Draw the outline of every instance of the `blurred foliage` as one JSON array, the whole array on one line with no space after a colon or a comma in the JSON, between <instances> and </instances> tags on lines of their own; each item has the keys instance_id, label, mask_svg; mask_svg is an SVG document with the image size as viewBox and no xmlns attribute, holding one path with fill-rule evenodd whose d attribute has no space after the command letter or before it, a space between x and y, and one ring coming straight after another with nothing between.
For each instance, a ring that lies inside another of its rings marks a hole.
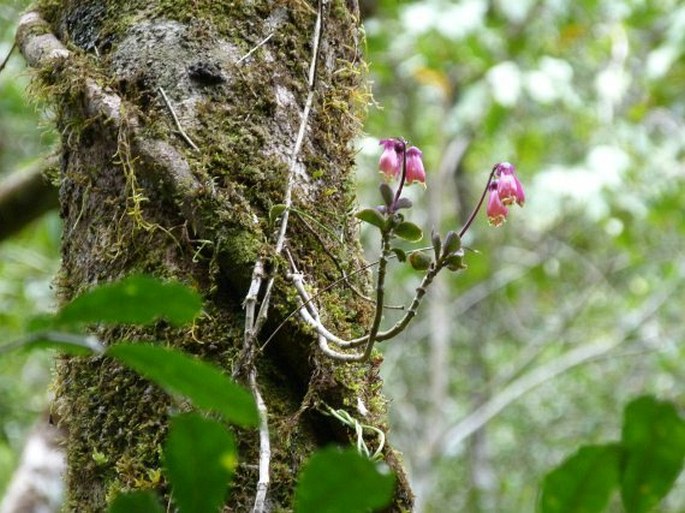
<instances>
[{"instance_id":1,"label":"blurred foliage","mask_svg":"<svg viewBox=\"0 0 685 513\"><path fill-rule=\"evenodd\" d=\"M480 253L466 253L467 272L441 279L410 333L387 345L385 371L387 392L393 399L391 440L403 450L419 500L417 511L521 512L535 510L541 477L579 445L619 438L622 407L634 396L649 392L683 406L683 325L679 317L685 300L684 228L680 202L685 192L683 112L685 99L678 89L685 73L685 8L680 1L487 1L482 0L402 2L381 0L365 22L370 70L376 104L372 106L360 157L359 183L373 192L361 197L363 205L378 204L376 165L378 139L401 134L424 151L429 190L415 191L416 212L425 211L424 228L458 229L474 204L495 161L514 162L527 191L527 204L499 229L490 228L482 215L463 242ZM461 440L461 422L480 407L501 400L506 406L481 429ZM395 268L396 289L388 302L410 297L417 280L405 266ZM680 481L659 511L682 511L685 507L685 488ZM573 351L586 349L595 355L561 372L554 369ZM532 378L541 376L541 387L526 387ZM611 511L622 511L619 502L611 503Z\"/></svg>"},{"instance_id":2,"label":"blurred foliage","mask_svg":"<svg viewBox=\"0 0 685 513\"><path fill-rule=\"evenodd\" d=\"M12 239L0 243L0 341L5 342L17 337L24 329L31 315L54 309L54 299L50 284L58 268L60 224L57 214L52 213L24 230ZM14 354L3 356L0 361L0 496L4 490L14 468L26 434L31 425L47 405L50 376L50 355L35 353L30 355ZM0 180L12 172L19 171L44 154L54 137L45 127L41 113L28 101L26 91L29 80L20 54L15 50L0 76ZM29 2L16 0L5 0L0 5L0 62L4 60L11 48L18 15Z\"/></svg>"},{"instance_id":3,"label":"blurred foliage","mask_svg":"<svg viewBox=\"0 0 685 513\"><path fill-rule=\"evenodd\" d=\"M648 392L683 407L684 364L682 309L685 302L685 229L681 202L685 192L684 151L685 6L677 0L517 0L428 0L412 2L365 1L374 14L366 19L367 55L376 103L371 109L359 157L362 206L378 204L376 164L378 139L398 135L421 147L428 172L428 191L413 187L414 220L421 220L427 234L433 224L443 232L462 225L495 161L514 162L527 190L528 204L499 229L488 228L482 215L463 242L480 252L466 252L467 271L454 276L441 276L411 331L386 346L385 374L388 394L393 400L391 441L404 451L418 498L417 511L521 512L535 509L542 477L582 444L620 439L622 409L634 397ZM57 267L59 222L52 216L0 245L0 338L7 339L20 331L28 315L54 307L48 284ZM21 434L45 403L44 384L48 378L44 356L0 358L0 491L11 469ZM41 129L41 119L25 101L26 74L16 53L0 76L0 177L44 153L52 138ZM511 390L518 390L495 417L465 438L456 436L464 418ZM0 5L0 58L10 49L16 15L26 2L9 0ZM411 297L417 278L408 265L394 267L391 303ZM685 510L685 481L680 479L659 510L665 513ZM601 349L580 364L555 373L555 365L570 352L584 347ZM539 387L523 386L535 373L541 377ZM622 512L619 500L612 500L609 511Z\"/></svg>"}]
</instances>

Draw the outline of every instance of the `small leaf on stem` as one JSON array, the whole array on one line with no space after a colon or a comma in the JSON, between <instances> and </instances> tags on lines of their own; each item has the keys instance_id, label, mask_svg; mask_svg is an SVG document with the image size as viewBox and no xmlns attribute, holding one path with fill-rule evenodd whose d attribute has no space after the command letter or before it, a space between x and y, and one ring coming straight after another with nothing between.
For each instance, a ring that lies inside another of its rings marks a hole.
<instances>
[{"instance_id":1,"label":"small leaf on stem","mask_svg":"<svg viewBox=\"0 0 685 513\"><path fill-rule=\"evenodd\" d=\"M277 204L273 206L272 207L269 212L269 220L270 224L273 224L279 216L283 214L283 213L286 209L287 208L285 204Z\"/></svg>"},{"instance_id":2,"label":"small leaf on stem","mask_svg":"<svg viewBox=\"0 0 685 513\"><path fill-rule=\"evenodd\" d=\"M409 255L409 263L415 270L420 271L424 271L428 269L432 263L432 259L428 256L420 252L415 252Z\"/></svg>"},{"instance_id":3,"label":"small leaf on stem","mask_svg":"<svg viewBox=\"0 0 685 513\"><path fill-rule=\"evenodd\" d=\"M407 258L406 255L405 250L404 252L401 248L394 247L390 249L396 256L398 261L401 262L405 262Z\"/></svg>"},{"instance_id":4,"label":"small leaf on stem","mask_svg":"<svg viewBox=\"0 0 685 513\"><path fill-rule=\"evenodd\" d=\"M431 232L431 239L435 254L435 258L439 260L441 253L442 242L439 233L435 232L434 228Z\"/></svg>"},{"instance_id":5,"label":"small leaf on stem","mask_svg":"<svg viewBox=\"0 0 685 513\"><path fill-rule=\"evenodd\" d=\"M394 197L394 193L391 187L386 183L381 183L379 187L381 195L384 201L385 205L389 207L393 203Z\"/></svg>"},{"instance_id":6,"label":"small leaf on stem","mask_svg":"<svg viewBox=\"0 0 685 513\"><path fill-rule=\"evenodd\" d=\"M396 205L396 209L403 209L403 208L407 209L412 207L413 205L412 201L408 198L404 197L400 197L402 198L399 198Z\"/></svg>"},{"instance_id":7,"label":"small leaf on stem","mask_svg":"<svg viewBox=\"0 0 685 513\"><path fill-rule=\"evenodd\" d=\"M449 231L446 235L443 246L443 250L442 255L444 257L456 252L461 249L461 239L457 232L453 231Z\"/></svg>"},{"instance_id":8,"label":"small leaf on stem","mask_svg":"<svg viewBox=\"0 0 685 513\"><path fill-rule=\"evenodd\" d=\"M407 221L405 221L400 223L395 227L394 232L396 235L402 238L411 242L416 242L422 239L423 235L421 228L414 224Z\"/></svg>"},{"instance_id":9,"label":"small leaf on stem","mask_svg":"<svg viewBox=\"0 0 685 513\"><path fill-rule=\"evenodd\" d=\"M385 229L386 221L382 214L375 209L371 208L367 208L360 211L355 214L355 217L363 221L373 225L381 229L381 230Z\"/></svg>"},{"instance_id":10,"label":"small leaf on stem","mask_svg":"<svg viewBox=\"0 0 685 513\"><path fill-rule=\"evenodd\" d=\"M451 254L444 258L445 267L449 270L455 272L466 268L467 267L463 262L463 251L462 251Z\"/></svg>"}]
</instances>

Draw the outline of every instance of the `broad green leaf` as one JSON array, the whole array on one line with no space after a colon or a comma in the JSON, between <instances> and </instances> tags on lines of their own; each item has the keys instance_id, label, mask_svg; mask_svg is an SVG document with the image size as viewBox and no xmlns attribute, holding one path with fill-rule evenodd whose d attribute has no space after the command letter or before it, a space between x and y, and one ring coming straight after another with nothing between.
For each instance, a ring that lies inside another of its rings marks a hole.
<instances>
[{"instance_id":1,"label":"broad green leaf","mask_svg":"<svg viewBox=\"0 0 685 513\"><path fill-rule=\"evenodd\" d=\"M164 509L160 505L156 496L152 492L140 491L135 491L129 493L119 494L110 505L108 509L108 513L164 513Z\"/></svg>"},{"instance_id":2,"label":"broad green leaf","mask_svg":"<svg viewBox=\"0 0 685 513\"><path fill-rule=\"evenodd\" d=\"M409 262L412 267L416 270L421 271L427 270L432 262L432 260L429 256L424 254L420 252L414 252L409 255Z\"/></svg>"},{"instance_id":3,"label":"broad green leaf","mask_svg":"<svg viewBox=\"0 0 685 513\"><path fill-rule=\"evenodd\" d=\"M396 226L393 232L398 236L404 239L412 242L416 242L422 239L423 233L421 229L416 225L412 223L407 221L403 221Z\"/></svg>"},{"instance_id":4,"label":"broad green leaf","mask_svg":"<svg viewBox=\"0 0 685 513\"><path fill-rule=\"evenodd\" d=\"M200 296L188 287L178 282L164 282L150 276L134 275L119 281L98 286L78 297L64 307L57 315L57 322L63 324L88 323L118 323L147 324L163 317L173 324L180 325L190 322L200 311L202 304Z\"/></svg>"},{"instance_id":5,"label":"broad green leaf","mask_svg":"<svg viewBox=\"0 0 685 513\"><path fill-rule=\"evenodd\" d=\"M269 214L269 220L270 224L273 224L279 216L283 214L287 207L283 204L276 204L270 209Z\"/></svg>"},{"instance_id":6,"label":"broad green leaf","mask_svg":"<svg viewBox=\"0 0 685 513\"><path fill-rule=\"evenodd\" d=\"M172 417L163 456L167 475L172 488L174 500L182 513L210 513L218 511L226 496L237 462L237 454L232 434L219 422L205 418L198 414L191 413Z\"/></svg>"},{"instance_id":7,"label":"broad green leaf","mask_svg":"<svg viewBox=\"0 0 685 513\"><path fill-rule=\"evenodd\" d=\"M383 215L375 209L371 208L367 208L360 211L355 214L354 216L363 221L373 225L383 230L386 225L386 221Z\"/></svg>"},{"instance_id":8,"label":"broad green leaf","mask_svg":"<svg viewBox=\"0 0 685 513\"><path fill-rule=\"evenodd\" d=\"M390 206L394 200L394 192L388 184L383 182L379 187L381 195L386 206Z\"/></svg>"},{"instance_id":9,"label":"broad green leaf","mask_svg":"<svg viewBox=\"0 0 685 513\"><path fill-rule=\"evenodd\" d=\"M142 343L138 344L122 343L108 348L106 354L118 360L171 393L179 394L187 398L197 407L201 409L214 411L222 415L226 421L243 426L254 426L258 424L258 414L251 394L236 384L217 367L177 350Z\"/></svg>"},{"instance_id":10,"label":"broad green leaf","mask_svg":"<svg viewBox=\"0 0 685 513\"><path fill-rule=\"evenodd\" d=\"M641 513L649 511L667 495L682 469L685 455L685 422L678 414L674 405L668 402L659 401L649 395L634 400L626 406L624 413L624 422L622 432L622 443L625 454L623 462L621 478L621 494L626 513Z\"/></svg>"},{"instance_id":11,"label":"broad green leaf","mask_svg":"<svg viewBox=\"0 0 685 513\"><path fill-rule=\"evenodd\" d=\"M617 488L619 479L619 470L620 448L617 443L608 445L586 446L582 447L553 471L547 474L543 482L540 509L541 513L599 513L603 511L609 500L612 492Z\"/></svg>"},{"instance_id":12,"label":"broad green leaf","mask_svg":"<svg viewBox=\"0 0 685 513\"><path fill-rule=\"evenodd\" d=\"M295 513L364 513L382 508L388 504L392 498L394 486L394 475L388 471L384 464L378 464L360 455L353 449L342 449L335 447L329 447L316 452L307 463L300 474L295 493Z\"/></svg>"}]
</instances>

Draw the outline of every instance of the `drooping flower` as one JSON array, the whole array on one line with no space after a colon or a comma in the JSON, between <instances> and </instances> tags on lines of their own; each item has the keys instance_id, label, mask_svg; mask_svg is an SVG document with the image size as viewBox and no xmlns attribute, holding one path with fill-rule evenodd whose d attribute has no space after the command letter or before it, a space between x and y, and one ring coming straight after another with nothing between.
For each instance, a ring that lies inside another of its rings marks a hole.
<instances>
[{"instance_id":1,"label":"drooping flower","mask_svg":"<svg viewBox=\"0 0 685 513\"><path fill-rule=\"evenodd\" d=\"M398 177L401 173L403 157L402 154L402 150L403 146L395 139L383 139L378 144L383 146L383 152L379 161L379 170L386 175L386 179L392 179Z\"/></svg>"},{"instance_id":2,"label":"drooping flower","mask_svg":"<svg viewBox=\"0 0 685 513\"><path fill-rule=\"evenodd\" d=\"M522 185L518 179L514 165L508 162L496 163L494 176L497 178L497 191L499 198L503 205L510 205L515 202L522 207L525 201L525 196Z\"/></svg>"},{"instance_id":3,"label":"drooping flower","mask_svg":"<svg viewBox=\"0 0 685 513\"><path fill-rule=\"evenodd\" d=\"M498 181L494 180L489 187L489 196L486 211L489 223L494 226L499 226L503 224L508 214L508 209L500 198Z\"/></svg>"},{"instance_id":4,"label":"drooping flower","mask_svg":"<svg viewBox=\"0 0 685 513\"><path fill-rule=\"evenodd\" d=\"M406 162L406 174L405 178L407 186L413 184L411 183L417 182L425 186L426 175L422 160L422 153L417 147L411 147L407 149Z\"/></svg>"}]
</instances>

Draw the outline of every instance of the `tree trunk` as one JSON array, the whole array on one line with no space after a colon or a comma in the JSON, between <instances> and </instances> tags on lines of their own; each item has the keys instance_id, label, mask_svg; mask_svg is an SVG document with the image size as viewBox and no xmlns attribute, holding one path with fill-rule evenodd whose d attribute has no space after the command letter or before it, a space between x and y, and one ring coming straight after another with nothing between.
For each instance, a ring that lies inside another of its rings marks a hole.
<instances>
[{"instance_id":1,"label":"tree trunk","mask_svg":"<svg viewBox=\"0 0 685 513\"><path fill-rule=\"evenodd\" d=\"M290 214L285 247L309 284L318 290L362 266L356 226L349 214L355 202L351 172L355 155L350 143L358 133L367 95L360 52L361 37L355 7L341 0L316 4L300 0L236 2L147 0L143 1L41 0L38 11L45 20L25 17L17 39L28 62L38 69L34 90L52 103L62 141L60 202L64 228L61 271L56 281L61 300L68 300L95 284L138 272L178 279L195 287L205 296L204 314L190 327L176 329L161 321L152 329L125 327L96 331L104 341L155 340L208 359L239 375L244 375L243 335L246 318L242 307L257 259L276 277L272 307L259 342L261 346L297 306L296 295L285 278L289 261L274 250L275 224L268 219L271 206L282 203L290 183L294 208L309 215ZM68 508L82 513L100 511L119 490L155 488L168 495L159 457L171 403L165 394L107 358L64 358L58 364L55 408L68 437ZM382 359L376 354L366 364L344 364L327 359L317 349L315 336L293 316L256 356L257 383L267 406L272 448L269 511L291 511L295 476L312 451L329 443L347 443L355 434L323 413L325 405L344 409L365 422L386 430L386 405L378 372ZM372 307L343 284L318 297L327 322L344 335L359 336L370 323ZM251 511L258 479L259 437L255 431L238 431L241 461L225 511ZM391 511L410 511L412 495L395 452L386 446L384 457L399 479ZM350 279L360 289L368 288L366 273ZM304 119L305 131L300 151L296 141ZM308 96L313 98L310 115L305 114ZM317 21L322 29L315 41Z\"/></svg>"}]
</instances>

